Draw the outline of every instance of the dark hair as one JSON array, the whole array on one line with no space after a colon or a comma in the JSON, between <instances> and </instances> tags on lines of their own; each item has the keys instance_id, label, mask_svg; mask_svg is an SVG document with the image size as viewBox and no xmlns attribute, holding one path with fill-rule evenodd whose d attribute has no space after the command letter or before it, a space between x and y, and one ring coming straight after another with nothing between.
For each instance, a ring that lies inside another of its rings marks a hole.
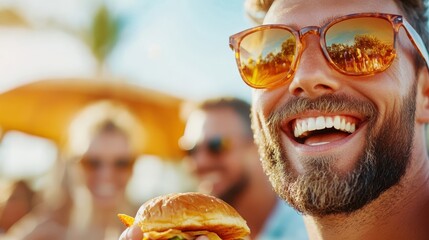
<instances>
[{"instance_id":1,"label":"dark hair","mask_svg":"<svg viewBox=\"0 0 429 240\"><path fill-rule=\"evenodd\" d=\"M425 46L429 46L429 35L427 27L428 18L426 14L427 10L426 0L395 0L395 2L398 6L404 13L405 17L408 21L415 29L419 34L424 42ZM254 21L259 24L261 24L265 15L275 0L246 0L245 4L246 10L247 15ZM424 66L424 62L420 55L416 53L417 62L417 66L420 67Z\"/></svg>"},{"instance_id":2,"label":"dark hair","mask_svg":"<svg viewBox=\"0 0 429 240\"><path fill-rule=\"evenodd\" d=\"M237 98L231 97L224 97L220 98L216 98L210 99L204 101L198 105L198 109L204 110L208 111L209 110L225 108L231 109L238 114L243 121L243 126L245 130L246 135L252 138L253 134L251 127L251 123L250 112L251 107L249 103L243 100Z\"/></svg>"}]
</instances>

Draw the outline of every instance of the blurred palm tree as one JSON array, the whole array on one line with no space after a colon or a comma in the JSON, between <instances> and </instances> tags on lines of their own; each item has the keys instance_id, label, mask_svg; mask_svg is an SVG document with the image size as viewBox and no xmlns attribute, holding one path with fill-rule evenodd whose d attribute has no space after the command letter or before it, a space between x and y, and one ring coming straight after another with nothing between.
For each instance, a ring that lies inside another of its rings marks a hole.
<instances>
[{"instance_id":1,"label":"blurred palm tree","mask_svg":"<svg viewBox=\"0 0 429 240\"><path fill-rule=\"evenodd\" d=\"M120 28L119 23L119 18L114 16L106 5L105 3L101 3L93 13L92 20L89 26L82 26L77 28L63 23L57 20L49 19L47 21L35 22L27 21L26 17L18 9L10 8L0 8L0 26L17 27L43 27L59 29L81 39L89 48L98 62L97 71L98 77L102 78L103 76L108 75L108 71L105 66L105 62L116 45L119 39L119 32Z\"/></svg>"},{"instance_id":2,"label":"blurred palm tree","mask_svg":"<svg viewBox=\"0 0 429 240\"><path fill-rule=\"evenodd\" d=\"M95 12L92 22L87 33L84 33L83 38L90 48L98 62L98 72L99 76L105 75L107 70L105 66L105 62L116 45L118 41L119 37L119 23L118 18L115 18L110 12L106 5L102 3Z\"/></svg>"}]
</instances>

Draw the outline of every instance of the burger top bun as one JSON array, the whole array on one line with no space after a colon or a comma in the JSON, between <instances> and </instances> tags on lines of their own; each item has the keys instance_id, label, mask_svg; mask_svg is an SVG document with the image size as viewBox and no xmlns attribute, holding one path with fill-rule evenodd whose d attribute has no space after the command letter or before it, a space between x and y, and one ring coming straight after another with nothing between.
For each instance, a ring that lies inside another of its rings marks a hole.
<instances>
[{"instance_id":1,"label":"burger top bun","mask_svg":"<svg viewBox=\"0 0 429 240\"><path fill-rule=\"evenodd\" d=\"M194 193L175 193L154 198L144 203L137 212L134 222L140 226L143 232L149 232L153 231L160 232L170 229L176 229L182 231L194 231L205 230L216 233L222 239L241 239L250 234L250 231L245 220L239 215L235 209L223 201L215 197L199 193Z\"/></svg>"}]
</instances>

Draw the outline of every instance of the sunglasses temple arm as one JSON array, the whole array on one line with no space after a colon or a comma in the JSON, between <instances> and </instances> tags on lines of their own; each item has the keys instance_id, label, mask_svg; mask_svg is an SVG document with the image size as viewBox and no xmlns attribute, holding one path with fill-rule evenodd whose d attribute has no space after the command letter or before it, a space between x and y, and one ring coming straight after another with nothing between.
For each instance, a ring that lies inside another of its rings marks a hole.
<instances>
[{"instance_id":1,"label":"sunglasses temple arm","mask_svg":"<svg viewBox=\"0 0 429 240\"><path fill-rule=\"evenodd\" d=\"M405 29L408 36L411 41L418 50L421 55L424 59L427 67L429 70L429 57L427 49L423 41L420 36L412 26L404 19L403 22L404 29Z\"/></svg>"}]
</instances>

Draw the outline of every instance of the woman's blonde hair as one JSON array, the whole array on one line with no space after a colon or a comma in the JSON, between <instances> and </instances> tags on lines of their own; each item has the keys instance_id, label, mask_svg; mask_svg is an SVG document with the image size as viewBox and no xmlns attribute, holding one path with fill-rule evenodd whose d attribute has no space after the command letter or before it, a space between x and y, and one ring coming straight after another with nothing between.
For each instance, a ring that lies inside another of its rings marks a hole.
<instances>
[{"instance_id":1,"label":"woman's blonde hair","mask_svg":"<svg viewBox=\"0 0 429 240\"><path fill-rule=\"evenodd\" d=\"M70 124L67 135L66 149L67 155L75 157L82 156L88 149L91 142L95 136L103 132L110 131L118 131L126 135L130 143L133 153L136 154L142 149L144 132L143 128L137 119L127 107L117 102L103 100L87 106L77 114Z\"/></svg>"}]
</instances>

